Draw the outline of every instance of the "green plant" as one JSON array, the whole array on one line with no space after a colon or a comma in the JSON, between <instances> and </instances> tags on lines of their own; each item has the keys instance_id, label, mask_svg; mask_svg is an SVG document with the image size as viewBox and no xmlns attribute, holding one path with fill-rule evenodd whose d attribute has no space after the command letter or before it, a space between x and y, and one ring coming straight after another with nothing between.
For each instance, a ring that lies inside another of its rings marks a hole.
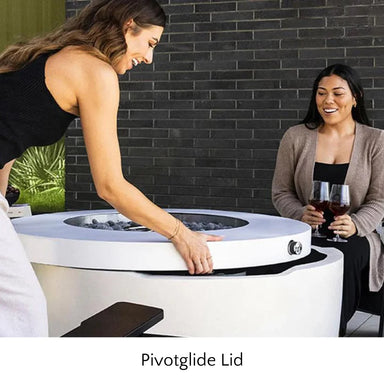
<instances>
[{"instance_id":1,"label":"green plant","mask_svg":"<svg viewBox=\"0 0 384 384\"><path fill-rule=\"evenodd\" d=\"M27 202L31 204L33 210L42 211L46 211L57 210L58 207L63 207L65 191L65 154L64 139L50 146L40 147L31 147L16 161L12 168L9 183L14 186L20 189L21 193L20 202L26 198L30 199ZM33 200L39 201L39 205L45 201L56 207L54 209L47 207L47 204L40 208L35 206ZM55 196L55 200L61 200L56 203L52 202L52 196Z\"/></svg>"}]
</instances>

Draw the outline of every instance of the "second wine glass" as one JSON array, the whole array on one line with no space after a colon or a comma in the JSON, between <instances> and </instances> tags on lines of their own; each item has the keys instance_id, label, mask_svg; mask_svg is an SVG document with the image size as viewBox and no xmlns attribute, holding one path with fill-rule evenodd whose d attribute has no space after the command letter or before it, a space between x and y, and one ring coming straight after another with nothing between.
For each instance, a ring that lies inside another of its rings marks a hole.
<instances>
[{"instance_id":1,"label":"second wine glass","mask_svg":"<svg viewBox=\"0 0 384 384\"><path fill-rule=\"evenodd\" d=\"M327 208L329 199L329 183L323 181L313 180L312 190L309 202L312 206L314 206L317 211L322 212ZM324 238L327 237L320 233L319 230L320 225L316 226L315 230L312 235L313 237Z\"/></svg>"},{"instance_id":2,"label":"second wine glass","mask_svg":"<svg viewBox=\"0 0 384 384\"><path fill-rule=\"evenodd\" d=\"M334 184L331 189L330 196L329 208L332 213L336 216L340 216L346 214L350 207L350 194L348 185ZM349 242L345 239L340 238L338 233L332 238L326 240L337 242Z\"/></svg>"}]
</instances>

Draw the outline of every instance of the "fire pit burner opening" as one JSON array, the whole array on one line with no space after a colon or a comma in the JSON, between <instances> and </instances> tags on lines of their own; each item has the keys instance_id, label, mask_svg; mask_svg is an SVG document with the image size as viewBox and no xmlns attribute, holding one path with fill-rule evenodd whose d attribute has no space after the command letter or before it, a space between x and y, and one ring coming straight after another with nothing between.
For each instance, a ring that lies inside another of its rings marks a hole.
<instances>
[{"instance_id":1,"label":"fire pit burner opening","mask_svg":"<svg viewBox=\"0 0 384 384\"><path fill-rule=\"evenodd\" d=\"M131 231L149 231L149 229L134 222L119 213L114 213L112 214L88 215L74 217L64 220L64 223L69 225L86 228L106 230ZM203 214L185 213L172 213L172 215L180 220L190 229L194 231L200 231L219 230L237 228L245 226L249 224L248 221L232 217Z\"/></svg>"}]
</instances>

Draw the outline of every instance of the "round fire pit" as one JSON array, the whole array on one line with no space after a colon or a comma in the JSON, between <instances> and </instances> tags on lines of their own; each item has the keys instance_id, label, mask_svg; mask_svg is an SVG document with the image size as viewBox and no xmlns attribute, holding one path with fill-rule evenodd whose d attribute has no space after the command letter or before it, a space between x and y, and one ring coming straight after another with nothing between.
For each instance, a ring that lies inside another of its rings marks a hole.
<instances>
[{"instance_id":1,"label":"round fire pit","mask_svg":"<svg viewBox=\"0 0 384 384\"><path fill-rule=\"evenodd\" d=\"M32 262L43 264L52 264L70 267L99 269L141 271L187 271L186 265L170 241L155 232L137 230L135 225L125 230L97 229L86 227L94 221L101 222L131 221L113 210L67 212L35 216L14 220L15 227L27 249L32 250L29 254ZM170 213L187 223L214 223L231 228L210 230L204 232L225 236L222 241L208 243L213 259L215 269L231 269L273 264L302 258L310 253L311 235L311 228L303 223L279 217L238 212L203 210L169 210Z\"/></svg>"},{"instance_id":2,"label":"round fire pit","mask_svg":"<svg viewBox=\"0 0 384 384\"><path fill-rule=\"evenodd\" d=\"M342 277L342 253L332 248L322 250L324 258L286 269L280 273L252 275L251 271L271 265L289 262L303 258L311 253L311 228L304 223L278 217L238 212L203 210L175 209L168 211L188 225L199 226L203 232L225 236L222 241L208 243L216 273L206 276L189 276L184 262L170 241L155 232L149 231L112 210L68 212L34 216L13 220L14 225L23 243L47 298L50 335L59 336L75 328L85 319L118 301L128 301L163 308L165 319L151 329L154 334L184 336L337 336L340 316Z\"/></svg>"}]
</instances>

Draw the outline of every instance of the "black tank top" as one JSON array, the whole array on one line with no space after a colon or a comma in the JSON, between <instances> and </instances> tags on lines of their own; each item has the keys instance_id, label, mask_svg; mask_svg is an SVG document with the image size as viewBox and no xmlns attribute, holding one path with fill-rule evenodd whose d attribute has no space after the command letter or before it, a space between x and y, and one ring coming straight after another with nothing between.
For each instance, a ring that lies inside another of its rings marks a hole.
<instances>
[{"instance_id":1,"label":"black tank top","mask_svg":"<svg viewBox=\"0 0 384 384\"><path fill-rule=\"evenodd\" d=\"M43 54L23 68L17 71L0 74L0 169L9 161L20 156L29 146L43 146L52 144L60 139L69 125L77 116L64 111L58 105L46 86L45 81L45 64L50 54Z\"/></svg>"}]
</instances>

